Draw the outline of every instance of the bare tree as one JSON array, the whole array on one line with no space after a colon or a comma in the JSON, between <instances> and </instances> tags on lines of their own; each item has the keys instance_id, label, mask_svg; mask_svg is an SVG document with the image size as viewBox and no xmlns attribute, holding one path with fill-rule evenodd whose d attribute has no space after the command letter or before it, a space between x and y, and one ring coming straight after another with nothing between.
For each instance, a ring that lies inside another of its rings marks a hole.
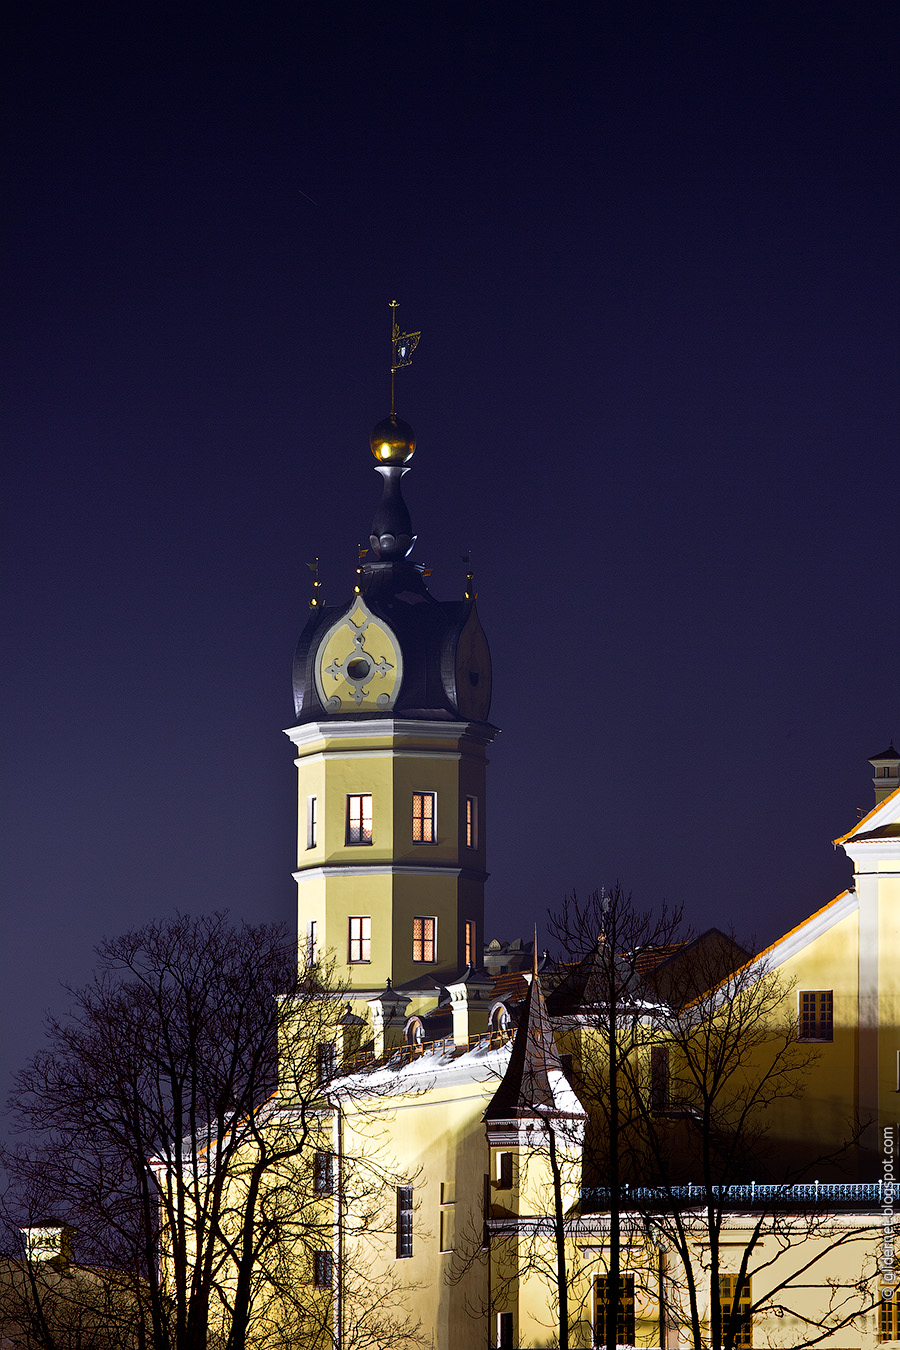
<instances>
[{"instance_id":1,"label":"bare tree","mask_svg":"<svg viewBox=\"0 0 900 1350\"><path fill-rule=\"evenodd\" d=\"M681 911L663 908L657 913L639 909L617 881L609 892L600 889L582 901L574 894L549 916L549 930L560 946L564 964L561 979L549 1002L550 1012L565 1025L567 1019L578 1032L573 1067L575 1088L591 1119L587 1150L587 1165L593 1185L605 1185L609 1209L608 1292L605 1343L608 1350L614 1350L619 1342L623 1189L633 1172L632 1164L640 1142L634 1138L631 1064L639 1058L654 1036L643 972L648 952L668 951L681 937Z\"/></svg>"},{"instance_id":2,"label":"bare tree","mask_svg":"<svg viewBox=\"0 0 900 1350\"><path fill-rule=\"evenodd\" d=\"M811 1346L875 1306L864 1286L863 1273L873 1230L861 1223L837 1224L823 1186L821 1203L797 1181L846 1161L858 1131L849 1121L847 1138L828 1156L792 1158L771 1128L780 1103L803 1094L808 1073L818 1054L814 1047L799 1041L784 980L761 959L746 962L722 978L723 956L714 943L696 947L691 961L675 968L652 1015L654 1070L647 1075L647 1054L631 1056L622 1067L635 1117L634 1132L644 1185L630 1189L629 1201L679 1262L680 1317L689 1323L694 1349L730 1350L741 1341L748 1318L767 1314L790 1319L792 1347ZM824 1274L836 1252L851 1256L856 1248L858 1268L844 1260L847 1276L840 1279ZM815 1312L803 1311L802 1289L818 1278L822 1292ZM704 1288L710 1291L708 1325L701 1316ZM727 1226L728 1268L723 1269L723 1243ZM726 951L739 949L731 938Z\"/></svg>"},{"instance_id":3,"label":"bare tree","mask_svg":"<svg viewBox=\"0 0 900 1350\"><path fill-rule=\"evenodd\" d=\"M240 1350L264 1344L278 1322L282 1344L301 1343L311 1320L327 1330L333 1322L332 1275L335 1187L343 1188L343 1202L376 1222L386 1185L365 1162L335 1161L330 1085L337 1072L345 1008L324 964L297 974L293 947L280 927L231 925L222 914L160 922L99 945L97 973L86 987L71 991L71 1014L48 1022L49 1046L20 1074L13 1104L19 1123L31 1136L14 1165L21 1213L40 1204L76 1229L78 1267L95 1273L94 1284L127 1292L117 1344L137 1350ZM49 1289L33 1280L28 1290L40 1335L33 1343L57 1350L51 1320L39 1331Z\"/></svg>"}]
</instances>

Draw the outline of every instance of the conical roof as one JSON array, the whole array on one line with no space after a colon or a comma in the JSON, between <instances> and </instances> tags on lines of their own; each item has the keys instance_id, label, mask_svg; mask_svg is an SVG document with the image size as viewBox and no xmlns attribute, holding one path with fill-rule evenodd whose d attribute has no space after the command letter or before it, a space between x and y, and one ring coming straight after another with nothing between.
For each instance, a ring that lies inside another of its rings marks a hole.
<instances>
[{"instance_id":1,"label":"conical roof","mask_svg":"<svg viewBox=\"0 0 900 1350\"><path fill-rule=\"evenodd\" d=\"M563 1074L562 1062L557 1050L537 971L536 958L526 1000L519 1023L506 1072L484 1115L485 1122L526 1118L545 1117L548 1113L570 1114L559 1110L549 1073Z\"/></svg>"}]
</instances>

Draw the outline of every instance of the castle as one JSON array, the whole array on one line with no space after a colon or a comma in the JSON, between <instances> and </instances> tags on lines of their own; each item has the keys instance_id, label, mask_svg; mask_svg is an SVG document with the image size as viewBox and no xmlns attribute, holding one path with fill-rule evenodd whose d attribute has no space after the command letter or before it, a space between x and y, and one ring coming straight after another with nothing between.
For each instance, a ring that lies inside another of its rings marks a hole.
<instances>
[{"instance_id":1,"label":"castle","mask_svg":"<svg viewBox=\"0 0 900 1350\"><path fill-rule=\"evenodd\" d=\"M724 948L722 934L646 951L615 950L606 968L628 997L621 1021L603 1016L609 990L578 960L560 968L545 960L498 974L497 944L485 955L484 896L488 815L486 752L492 740L490 656L469 577L463 599L442 603L428 591L401 485L416 446L412 428L392 412L372 432L371 447L384 488L354 592L343 605L323 606L315 595L294 663L295 724L288 730L298 769L298 926L301 968L313 969L327 952L347 1007L336 1046L326 1048L328 1158L384 1155L394 1172L393 1205L377 1238L356 1226L330 1161L325 1195L334 1208L333 1240L309 1255L309 1283L328 1307L328 1338L338 1346L353 1344L355 1305L382 1286L433 1348L632 1344L658 1347L820 1344L838 1350L900 1341L892 1224L892 1161L900 1133L900 756L893 747L873 758L876 807L836 842L854 862L854 884L758 956ZM616 1125L658 1152L642 1188L623 1161L613 1189L597 1160L611 1115L602 1093L587 1091L589 1069L621 1041L621 1098L615 1102ZM752 1116L759 1176L726 1161L694 1174L712 1135L744 1130ZM696 1067L696 1046L709 1026L730 1055L728 1108ZM724 1024L744 1007L734 1033Z\"/></svg>"}]
</instances>

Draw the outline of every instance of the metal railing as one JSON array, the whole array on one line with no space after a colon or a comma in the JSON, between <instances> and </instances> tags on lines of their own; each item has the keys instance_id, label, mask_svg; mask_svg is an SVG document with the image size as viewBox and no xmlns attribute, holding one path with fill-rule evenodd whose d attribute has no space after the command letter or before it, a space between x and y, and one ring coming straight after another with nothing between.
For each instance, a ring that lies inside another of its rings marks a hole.
<instances>
[{"instance_id":1,"label":"metal railing","mask_svg":"<svg viewBox=\"0 0 900 1350\"><path fill-rule=\"evenodd\" d=\"M789 1185L752 1183L710 1187L711 1199L716 1207L732 1207L736 1209L771 1209L807 1206L823 1207L872 1205L878 1207L886 1203L887 1188L881 1181L858 1183L824 1183L816 1181ZM630 1186L626 1184L619 1195L622 1206L646 1209L665 1209L701 1207L707 1205L708 1189L700 1184L651 1187ZM581 1207L584 1212L601 1211L609 1207L610 1193L609 1188L581 1188Z\"/></svg>"},{"instance_id":2,"label":"metal railing","mask_svg":"<svg viewBox=\"0 0 900 1350\"><path fill-rule=\"evenodd\" d=\"M379 1066L392 1066L399 1067L429 1055L445 1056L454 1052L463 1053L477 1049L487 1050L501 1047L513 1040L514 1032L506 1030L490 1030L469 1036L465 1047L457 1046L451 1034L442 1038L416 1043L407 1043L387 1049L381 1056L376 1056L373 1050L364 1051L344 1058L341 1065L341 1073L348 1074Z\"/></svg>"}]
</instances>

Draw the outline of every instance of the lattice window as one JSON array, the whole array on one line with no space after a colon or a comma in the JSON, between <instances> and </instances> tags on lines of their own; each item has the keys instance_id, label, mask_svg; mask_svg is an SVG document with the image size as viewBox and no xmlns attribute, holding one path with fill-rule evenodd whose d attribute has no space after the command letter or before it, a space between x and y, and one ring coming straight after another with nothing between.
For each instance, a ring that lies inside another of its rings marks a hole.
<instances>
[{"instance_id":1,"label":"lattice window","mask_svg":"<svg viewBox=\"0 0 900 1350\"><path fill-rule=\"evenodd\" d=\"M879 1342L900 1340L900 1293L894 1298L883 1299L880 1304L879 1325Z\"/></svg>"},{"instance_id":2,"label":"lattice window","mask_svg":"<svg viewBox=\"0 0 900 1350\"><path fill-rule=\"evenodd\" d=\"M650 1101L651 1111L655 1113L664 1113L670 1108L670 1080L669 1047L656 1045L651 1047L650 1054Z\"/></svg>"},{"instance_id":3,"label":"lattice window","mask_svg":"<svg viewBox=\"0 0 900 1350\"><path fill-rule=\"evenodd\" d=\"M434 963L436 959L436 918L417 916L413 920L412 959L416 962Z\"/></svg>"},{"instance_id":4,"label":"lattice window","mask_svg":"<svg viewBox=\"0 0 900 1350\"><path fill-rule=\"evenodd\" d=\"M346 841L347 845L370 845L372 841L373 815L372 794L348 794L347 799L347 820Z\"/></svg>"},{"instance_id":5,"label":"lattice window","mask_svg":"<svg viewBox=\"0 0 900 1350\"><path fill-rule=\"evenodd\" d=\"M326 1086L334 1076L336 1069L336 1046L332 1043L319 1043L316 1048L317 1085Z\"/></svg>"},{"instance_id":6,"label":"lattice window","mask_svg":"<svg viewBox=\"0 0 900 1350\"><path fill-rule=\"evenodd\" d=\"M464 961L466 965L475 966L476 964L475 956L476 926L475 921L469 920L465 922L465 946Z\"/></svg>"},{"instance_id":7,"label":"lattice window","mask_svg":"<svg viewBox=\"0 0 900 1350\"><path fill-rule=\"evenodd\" d=\"M397 1258L404 1258L411 1257L413 1253L413 1188L408 1186L397 1187L396 1198L397 1213L396 1226L396 1252Z\"/></svg>"},{"instance_id":8,"label":"lattice window","mask_svg":"<svg viewBox=\"0 0 900 1350\"><path fill-rule=\"evenodd\" d=\"M619 1298L616 1317L616 1332L618 1344L634 1345L635 1337L634 1276L622 1275L619 1279ZM606 1329L610 1302L610 1285L608 1276L596 1275L594 1281L593 1345L597 1347L607 1345Z\"/></svg>"},{"instance_id":9,"label":"lattice window","mask_svg":"<svg viewBox=\"0 0 900 1350\"><path fill-rule=\"evenodd\" d=\"M319 1250L314 1253L313 1270L313 1282L315 1287L321 1289L331 1289L333 1284L333 1256L331 1252L326 1250Z\"/></svg>"},{"instance_id":10,"label":"lattice window","mask_svg":"<svg viewBox=\"0 0 900 1350\"><path fill-rule=\"evenodd\" d=\"M801 991L799 998L799 1040L833 1041L833 991Z\"/></svg>"},{"instance_id":11,"label":"lattice window","mask_svg":"<svg viewBox=\"0 0 900 1350\"><path fill-rule=\"evenodd\" d=\"M316 1194L323 1195L332 1195L334 1187L333 1153L320 1151L315 1153L313 1173L313 1189Z\"/></svg>"},{"instance_id":12,"label":"lattice window","mask_svg":"<svg viewBox=\"0 0 900 1350\"><path fill-rule=\"evenodd\" d=\"M371 916L351 916L348 920L348 962L354 964L371 962Z\"/></svg>"},{"instance_id":13,"label":"lattice window","mask_svg":"<svg viewBox=\"0 0 900 1350\"><path fill-rule=\"evenodd\" d=\"M436 843L436 794L431 792L413 792L412 797L412 839L414 843Z\"/></svg>"},{"instance_id":14,"label":"lattice window","mask_svg":"<svg viewBox=\"0 0 900 1350\"><path fill-rule=\"evenodd\" d=\"M750 1310L752 1305L751 1286L749 1278L743 1281L737 1293L738 1277L730 1275L719 1275L719 1308L722 1321L723 1338L733 1337L732 1344L740 1350L752 1346L752 1319Z\"/></svg>"}]
</instances>

